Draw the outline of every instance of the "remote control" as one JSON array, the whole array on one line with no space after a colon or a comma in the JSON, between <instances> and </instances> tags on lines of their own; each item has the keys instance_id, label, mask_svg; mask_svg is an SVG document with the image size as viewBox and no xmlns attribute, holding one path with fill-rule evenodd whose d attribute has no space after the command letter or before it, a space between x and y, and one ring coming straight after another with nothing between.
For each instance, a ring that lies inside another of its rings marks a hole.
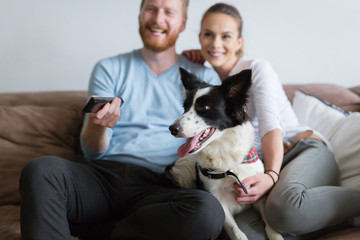
<instances>
[{"instance_id":1,"label":"remote control","mask_svg":"<svg viewBox=\"0 0 360 240\"><path fill-rule=\"evenodd\" d=\"M91 97L88 101L86 105L83 109L82 111L85 113L95 113L99 111L106 103L111 103L114 97ZM120 96L121 101L121 105L123 104L123 100Z\"/></svg>"}]
</instances>

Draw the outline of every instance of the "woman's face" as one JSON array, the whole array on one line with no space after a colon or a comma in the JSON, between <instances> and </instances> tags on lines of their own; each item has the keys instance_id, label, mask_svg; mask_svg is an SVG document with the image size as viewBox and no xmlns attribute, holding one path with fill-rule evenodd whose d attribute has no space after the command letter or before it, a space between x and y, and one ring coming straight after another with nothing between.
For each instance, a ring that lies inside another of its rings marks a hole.
<instances>
[{"instance_id":1,"label":"woman's face","mask_svg":"<svg viewBox=\"0 0 360 240\"><path fill-rule=\"evenodd\" d=\"M242 37L239 39L238 23L234 17L225 14L219 13L210 13L203 19L201 29L199 36L201 47L201 51L204 58L215 68L232 68L237 61L236 52L241 48L242 44Z\"/></svg>"}]
</instances>

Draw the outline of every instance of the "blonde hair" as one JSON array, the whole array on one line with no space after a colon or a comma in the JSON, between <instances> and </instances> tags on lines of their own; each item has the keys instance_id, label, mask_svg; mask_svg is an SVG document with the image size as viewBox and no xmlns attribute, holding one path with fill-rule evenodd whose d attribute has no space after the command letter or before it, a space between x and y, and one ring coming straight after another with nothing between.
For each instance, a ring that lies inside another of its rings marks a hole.
<instances>
[{"instance_id":1,"label":"blonde hair","mask_svg":"<svg viewBox=\"0 0 360 240\"><path fill-rule=\"evenodd\" d=\"M238 30L239 34L238 38L242 37L242 33L243 21L241 16L239 12L234 6L224 3L217 3L209 8L203 15L201 22L201 26L202 25L205 18L207 16L212 13L220 13L228 15L232 17L237 21L238 25ZM243 43L241 47L236 53L236 57L240 57L244 55Z\"/></svg>"},{"instance_id":2,"label":"blonde hair","mask_svg":"<svg viewBox=\"0 0 360 240\"><path fill-rule=\"evenodd\" d=\"M183 16L186 20L187 18L187 11L189 3L189 0L182 0L183 4L182 3L183 10L182 8L183 12ZM142 0L141 2L140 9L141 11L144 5L146 0Z\"/></svg>"}]
</instances>

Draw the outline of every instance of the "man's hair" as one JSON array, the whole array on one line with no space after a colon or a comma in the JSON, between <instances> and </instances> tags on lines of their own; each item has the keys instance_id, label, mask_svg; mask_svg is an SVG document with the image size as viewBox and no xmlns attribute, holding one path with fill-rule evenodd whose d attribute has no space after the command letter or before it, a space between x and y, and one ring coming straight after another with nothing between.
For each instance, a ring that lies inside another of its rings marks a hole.
<instances>
[{"instance_id":1,"label":"man's hair","mask_svg":"<svg viewBox=\"0 0 360 240\"><path fill-rule=\"evenodd\" d=\"M183 4L182 7L183 7L182 11L183 9L183 16L186 20L187 16L187 11L189 3L189 0L182 0ZM143 7L146 0L142 0L141 3L140 7L140 11L141 11Z\"/></svg>"}]
</instances>

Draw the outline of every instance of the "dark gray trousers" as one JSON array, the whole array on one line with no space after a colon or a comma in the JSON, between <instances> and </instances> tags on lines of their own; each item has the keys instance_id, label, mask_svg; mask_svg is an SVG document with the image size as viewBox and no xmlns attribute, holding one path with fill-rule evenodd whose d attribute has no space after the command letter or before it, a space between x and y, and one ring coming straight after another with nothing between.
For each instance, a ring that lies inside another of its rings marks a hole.
<instances>
[{"instance_id":1,"label":"dark gray trousers","mask_svg":"<svg viewBox=\"0 0 360 240\"><path fill-rule=\"evenodd\" d=\"M29 162L22 172L20 180L21 206L21 231L23 240L59 240L70 239L70 235L79 236L81 240L90 239L133 239L175 240L204 239L215 239L221 231L224 221L224 213L220 204L211 194L200 190L186 190L178 189L159 174L138 166L109 161L97 161L82 163L69 161L55 157L43 157Z\"/></svg>"}]
</instances>

